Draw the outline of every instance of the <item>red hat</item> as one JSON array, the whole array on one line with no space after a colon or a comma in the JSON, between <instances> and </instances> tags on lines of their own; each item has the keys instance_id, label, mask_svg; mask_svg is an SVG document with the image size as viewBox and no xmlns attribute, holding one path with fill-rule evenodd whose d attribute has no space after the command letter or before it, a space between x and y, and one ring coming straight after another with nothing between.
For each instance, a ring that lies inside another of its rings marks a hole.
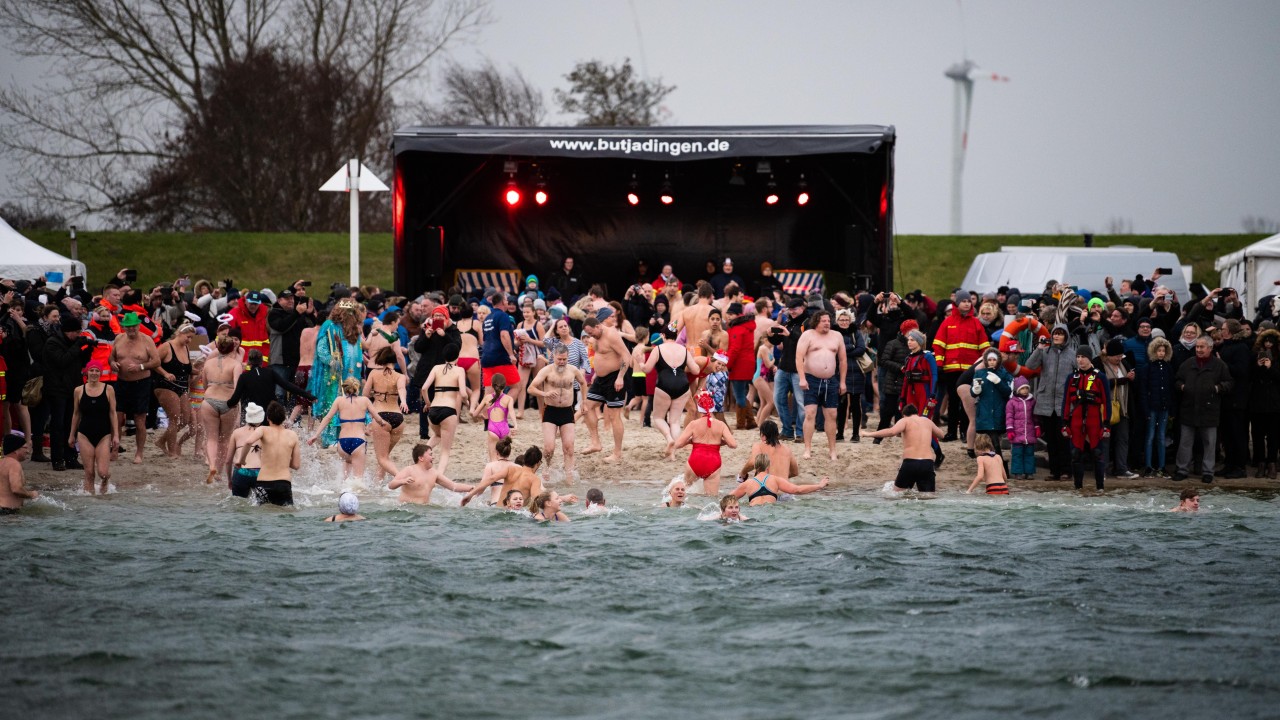
<instances>
[{"instance_id":1,"label":"red hat","mask_svg":"<svg viewBox=\"0 0 1280 720\"><path fill-rule=\"evenodd\" d=\"M909 319L902 322L900 326L900 333L904 335L919 328L919 325L917 321L913 319Z\"/></svg>"},{"instance_id":2,"label":"red hat","mask_svg":"<svg viewBox=\"0 0 1280 720\"><path fill-rule=\"evenodd\" d=\"M432 311L432 315L442 315L449 318L449 310L446 306L442 305L437 305Z\"/></svg>"},{"instance_id":3,"label":"red hat","mask_svg":"<svg viewBox=\"0 0 1280 720\"><path fill-rule=\"evenodd\" d=\"M1020 353L1023 351L1020 347L1017 342L1011 342L1008 346L1004 352L1011 353Z\"/></svg>"}]
</instances>

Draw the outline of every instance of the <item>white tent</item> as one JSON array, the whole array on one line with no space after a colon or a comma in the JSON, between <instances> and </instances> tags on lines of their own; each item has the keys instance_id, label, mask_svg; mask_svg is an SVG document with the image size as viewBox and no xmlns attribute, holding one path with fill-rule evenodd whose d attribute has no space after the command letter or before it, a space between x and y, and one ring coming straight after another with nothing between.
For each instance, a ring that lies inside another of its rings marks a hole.
<instances>
[{"instance_id":1,"label":"white tent","mask_svg":"<svg viewBox=\"0 0 1280 720\"><path fill-rule=\"evenodd\" d=\"M85 276L85 266L81 263L44 248L22 235L0 217L0 277L18 280L33 280L39 277L45 277L49 286L56 289L69 278L76 275Z\"/></svg>"},{"instance_id":2,"label":"white tent","mask_svg":"<svg viewBox=\"0 0 1280 720\"><path fill-rule=\"evenodd\" d=\"M1216 259L1215 267L1221 274L1220 287L1230 287L1236 289L1247 312L1252 312L1257 301L1263 297L1277 293L1276 281L1280 281L1280 233L1259 241L1243 249Z\"/></svg>"}]
</instances>

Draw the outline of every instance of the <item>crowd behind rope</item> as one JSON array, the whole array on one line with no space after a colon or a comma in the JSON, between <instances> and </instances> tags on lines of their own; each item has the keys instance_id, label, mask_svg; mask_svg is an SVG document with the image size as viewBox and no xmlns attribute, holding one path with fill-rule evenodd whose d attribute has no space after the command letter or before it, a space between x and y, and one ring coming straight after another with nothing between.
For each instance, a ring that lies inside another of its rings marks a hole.
<instances>
[{"instance_id":1,"label":"crowd behind rope","mask_svg":"<svg viewBox=\"0 0 1280 720\"><path fill-rule=\"evenodd\" d=\"M431 291L410 299L373 287L331 286L317 294L306 279L279 289L239 289L232 280L141 284L127 268L91 292L80 277L53 291L38 279L0 279L0 386L7 448L17 436L32 461L84 472L85 492L102 491L131 434L134 463L141 463L148 434L165 456L180 457L186 444L208 468L207 483L222 479L238 494L251 494L259 473L288 476L289 457L266 458L261 441L307 416L312 441L336 447L347 476L363 477L370 444L380 479L454 484L445 477L460 420L484 421L488 456L484 486L522 477L522 498L532 502L544 489L519 473L556 458L573 475L577 456L610 450L603 461L623 460L626 420L633 415L665 441L667 457L692 444L686 485L700 478L714 494L723 445L734 446L732 430L761 430L757 450L773 460L761 476L748 462L738 479L754 479L760 488L791 488L798 464L781 443L802 443L806 460L817 444L836 460L839 441L859 442L870 416L878 416L877 445L906 415L926 418L942 428L932 446L935 467L944 461L944 444L962 442L969 458L998 457L1002 477L983 464L989 488L1007 479L1083 480L1089 473L1100 490L1106 476L1213 480L1221 456L1223 478L1276 477L1280 425L1280 341L1269 300L1248 320L1233 289L1216 289L1203 299L1180 299L1153 274L1090 290L1064 280L1027 293L1011 287L980 295L960 288L938 301L918 291L787 295L765 262L749 281L736 273L731 259L708 263L705 277L686 282L664 264L655 274L640 262L634 282L615 298L567 258L544 282L531 273L515 295L496 289ZM542 424L543 445L507 463L509 429L530 414ZM390 459L412 412L419 416L413 466L399 469ZM577 449L577 425L586 424L589 447ZM289 496L271 485L270 500Z\"/></svg>"}]
</instances>

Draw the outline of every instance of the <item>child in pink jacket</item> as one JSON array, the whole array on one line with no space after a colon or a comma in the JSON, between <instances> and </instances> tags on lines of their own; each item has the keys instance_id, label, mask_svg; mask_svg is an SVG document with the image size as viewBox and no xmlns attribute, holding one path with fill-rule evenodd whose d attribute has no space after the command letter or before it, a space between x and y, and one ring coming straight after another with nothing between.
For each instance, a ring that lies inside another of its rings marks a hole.
<instances>
[{"instance_id":1,"label":"child in pink jacket","mask_svg":"<svg viewBox=\"0 0 1280 720\"><path fill-rule=\"evenodd\" d=\"M1012 445L1010 466L1009 470L1011 477L1021 479L1032 479L1036 471L1035 457L1034 452L1037 439L1040 435L1040 429L1036 424L1034 415L1036 400L1031 394L1030 384L1025 377L1019 376L1012 381L1013 394L1006 404L1006 421L1007 435Z\"/></svg>"}]
</instances>

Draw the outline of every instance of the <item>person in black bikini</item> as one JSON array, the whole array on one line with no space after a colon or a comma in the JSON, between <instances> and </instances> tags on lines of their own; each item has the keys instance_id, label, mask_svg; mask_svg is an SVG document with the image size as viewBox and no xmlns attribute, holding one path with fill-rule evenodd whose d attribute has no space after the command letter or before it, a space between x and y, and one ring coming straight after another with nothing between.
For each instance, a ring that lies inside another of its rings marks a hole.
<instances>
[{"instance_id":1,"label":"person in black bikini","mask_svg":"<svg viewBox=\"0 0 1280 720\"><path fill-rule=\"evenodd\" d=\"M390 458L390 454L402 437L404 414L408 412L407 397L407 377L395 369L396 353L391 347L385 346L374 356L374 363L364 387L364 394L372 400L375 412L388 424L389 430L376 425L371 431L376 460L379 470L378 485L388 473L393 479L399 470Z\"/></svg>"},{"instance_id":2,"label":"person in black bikini","mask_svg":"<svg viewBox=\"0 0 1280 720\"><path fill-rule=\"evenodd\" d=\"M553 352L553 363L539 371L529 386L528 393L539 398L539 404L543 409L542 426L544 438L543 451L549 471L555 448L556 438L559 434L564 456L564 473L567 478L572 478L575 473L574 443L576 430L574 406L574 387L586 385L585 376L581 370L568 364L569 351L566 345L557 345Z\"/></svg>"},{"instance_id":3,"label":"person in black bikini","mask_svg":"<svg viewBox=\"0 0 1280 720\"><path fill-rule=\"evenodd\" d=\"M443 475L447 470L452 446L459 421L458 415L467 387L467 371L458 365L459 345L447 345L443 354L444 362L432 369L423 385L421 393L424 403L430 398L430 406L426 414L432 430L432 438L426 444L439 453L438 469Z\"/></svg>"},{"instance_id":4,"label":"person in black bikini","mask_svg":"<svg viewBox=\"0 0 1280 720\"><path fill-rule=\"evenodd\" d=\"M87 383L73 391L73 412L68 445L78 444L85 473L83 489L86 494L93 495L95 491L95 474L100 483L100 493L105 494L108 490L110 475L110 462L116 454L119 442L119 421L116 411L114 389L101 382L103 364L98 360L93 360L86 367Z\"/></svg>"},{"instance_id":5,"label":"person in black bikini","mask_svg":"<svg viewBox=\"0 0 1280 720\"><path fill-rule=\"evenodd\" d=\"M675 440L682 428L681 421L690 388L689 375L698 375L699 369L693 357L685 347L672 342L656 343L643 368L646 374L651 371L656 373L656 385L653 400L652 425L667 442L664 453L667 459L674 460L674 450ZM672 332L666 329L666 339L671 339Z\"/></svg>"},{"instance_id":6,"label":"person in black bikini","mask_svg":"<svg viewBox=\"0 0 1280 720\"><path fill-rule=\"evenodd\" d=\"M755 456L754 465L755 475L739 484L731 496L738 498L747 495L748 503L753 506L773 503L778 500L780 493L789 493L795 495L814 493L829 486L829 478L823 477L817 484L796 484L785 478L773 475L768 472L772 461L769 455L761 453Z\"/></svg>"},{"instance_id":7,"label":"person in black bikini","mask_svg":"<svg viewBox=\"0 0 1280 720\"><path fill-rule=\"evenodd\" d=\"M169 424L165 431L157 437L156 444L169 458L179 458L181 443L191 436L194 413L188 397L192 365L189 349L191 339L196 336L194 325L185 322L176 331L172 339L159 347L160 366L153 371L153 392L169 420ZM179 439L179 431L186 429L185 433Z\"/></svg>"}]
</instances>

